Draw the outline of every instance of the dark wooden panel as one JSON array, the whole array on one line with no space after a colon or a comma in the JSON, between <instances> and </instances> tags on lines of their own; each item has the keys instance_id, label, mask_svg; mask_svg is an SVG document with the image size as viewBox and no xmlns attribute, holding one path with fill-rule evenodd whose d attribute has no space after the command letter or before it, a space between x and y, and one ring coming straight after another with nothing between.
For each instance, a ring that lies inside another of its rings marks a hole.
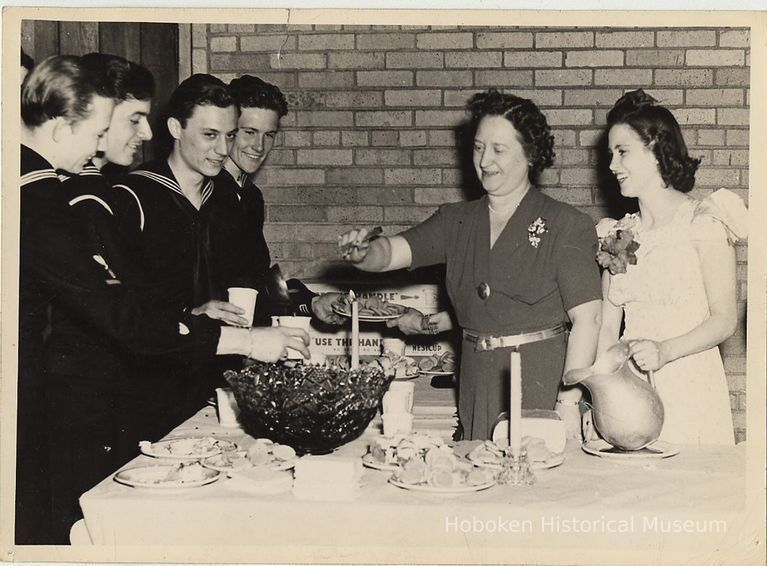
<instances>
[{"instance_id":1,"label":"dark wooden panel","mask_svg":"<svg viewBox=\"0 0 767 566\"><path fill-rule=\"evenodd\" d=\"M58 23L53 21L35 21L34 28L34 49L31 55L37 63L50 56L60 54L59 49L59 32Z\"/></svg>"},{"instance_id":2,"label":"dark wooden panel","mask_svg":"<svg viewBox=\"0 0 767 566\"><path fill-rule=\"evenodd\" d=\"M141 62L145 65L153 65L172 66L177 69L178 53L178 24L152 23L140 23L141 30L142 56Z\"/></svg>"},{"instance_id":3,"label":"dark wooden panel","mask_svg":"<svg viewBox=\"0 0 767 566\"><path fill-rule=\"evenodd\" d=\"M60 22L60 54L81 55L99 50L99 24L96 22Z\"/></svg>"},{"instance_id":4,"label":"dark wooden panel","mask_svg":"<svg viewBox=\"0 0 767 566\"><path fill-rule=\"evenodd\" d=\"M167 131L165 116L165 108L172 92L178 85L178 24L141 23L141 63L153 73L156 84L156 92L153 101L150 121L154 134L152 143L144 144L144 158L148 160L163 156L167 151L170 143L170 137Z\"/></svg>"},{"instance_id":5,"label":"dark wooden panel","mask_svg":"<svg viewBox=\"0 0 767 566\"><path fill-rule=\"evenodd\" d=\"M99 23L99 36L100 52L121 56L133 62L141 62L141 31L139 23L105 22Z\"/></svg>"},{"instance_id":6,"label":"dark wooden panel","mask_svg":"<svg viewBox=\"0 0 767 566\"><path fill-rule=\"evenodd\" d=\"M21 47L29 56L34 58L35 32L35 26L34 21L26 20L21 20Z\"/></svg>"}]
</instances>

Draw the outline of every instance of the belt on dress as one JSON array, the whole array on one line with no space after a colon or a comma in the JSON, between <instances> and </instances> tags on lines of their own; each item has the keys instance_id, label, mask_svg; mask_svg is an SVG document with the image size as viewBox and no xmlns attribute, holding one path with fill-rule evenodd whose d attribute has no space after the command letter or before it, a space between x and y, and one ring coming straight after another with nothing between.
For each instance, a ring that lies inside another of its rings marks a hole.
<instances>
[{"instance_id":1,"label":"belt on dress","mask_svg":"<svg viewBox=\"0 0 767 566\"><path fill-rule=\"evenodd\" d=\"M545 340L556 336L565 332L565 325L561 323L556 326L537 331L512 335L503 336L485 335L479 335L463 330L463 337L470 342L475 343L475 351L485 351L508 347L517 347L523 344Z\"/></svg>"}]
</instances>

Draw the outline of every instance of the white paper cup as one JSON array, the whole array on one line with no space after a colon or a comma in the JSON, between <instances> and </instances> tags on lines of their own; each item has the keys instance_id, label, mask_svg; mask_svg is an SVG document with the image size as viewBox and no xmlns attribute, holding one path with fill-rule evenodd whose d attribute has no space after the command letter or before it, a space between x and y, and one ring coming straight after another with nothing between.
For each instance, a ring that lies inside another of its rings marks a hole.
<instances>
[{"instance_id":1,"label":"white paper cup","mask_svg":"<svg viewBox=\"0 0 767 566\"><path fill-rule=\"evenodd\" d=\"M216 395L219 424L224 427L239 427L238 416L240 411L232 390L228 388L216 388Z\"/></svg>"},{"instance_id":2,"label":"white paper cup","mask_svg":"<svg viewBox=\"0 0 767 566\"><path fill-rule=\"evenodd\" d=\"M383 425L383 432L385 436L392 436L398 433L410 433L413 429L413 415L409 413L385 413L382 415Z\"/></svg>"},{"instance_id":3,"label":"white paper cup","mask_svg":"<svg viewBox=\"0 0 767 566\"><path fill-rule=\"evenodd\" d=\"M384 395L382 401L383 413L412 413L414 401L414 391L415 385L411 382L392 382L389 387L388 391Z\"/></svg>"},{"instance_id":4,"label":"white paper cup","mask_svg":"<svg viewBox=\"0 0 767 566\"><path fill-rule=\"evenodd\" d=\"M388 351L401 356L404 356L405 348L405 341L397 338L383 338L382 341L382 349L383 353Z\"/></svg>"},{"instance_id":5,"label":"white paper cup","mask_svg":"<svg viewBox=\"0 0 767 566\"><path fill-rule=\"evenodd\" d=\"M296 316L277 316L272 318L272 322L273 326L277 326L297 328L303 329L310 334L312 317ZM288 348L288 359L304 359L302 355L296 350Z\"/></svg>"},{"instance_id":6,"label":"white paper cup","mask_svg":"<svg viewBox=\"0 0 767 566\"><path fill-rule=\"evenodd\" d=\"M252 326L258 292L257 290L249 288L233 287L228 289L228 301L233 304L245 310L245 312L242 316L248 321L247 327Z\"/></svg>"}]
</instances>

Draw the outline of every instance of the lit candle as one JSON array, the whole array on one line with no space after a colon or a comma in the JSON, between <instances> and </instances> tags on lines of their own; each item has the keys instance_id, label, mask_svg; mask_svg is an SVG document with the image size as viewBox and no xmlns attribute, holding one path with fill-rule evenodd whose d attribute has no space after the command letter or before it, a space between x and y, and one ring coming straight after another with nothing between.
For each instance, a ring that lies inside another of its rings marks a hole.
<instances>
[{"instance_id":1,"label":"lit candle","mask_svg":"<svg viewBox=\"0 0 767 566\"><path fill-rule=\"evenodd\" d=\"M521 353L515 350L511 352L510 357L511 368L510 371L510 414L509 425L510 429L509 434L511 452L513 457L518 458L521 453L521 399L522 395L521 378Z\"/></svg>"},{"instance_id":2,"label":"lit candle","mask_svg":"<svg viewBox=\"0 0 767 566\"><path fill-rule=\"evenodd\" d=\"M351 304L352 320L351 352L351 369L356 370L359 366L359 304L357 300L353 300Z\"/></svg>"}]
</instances>

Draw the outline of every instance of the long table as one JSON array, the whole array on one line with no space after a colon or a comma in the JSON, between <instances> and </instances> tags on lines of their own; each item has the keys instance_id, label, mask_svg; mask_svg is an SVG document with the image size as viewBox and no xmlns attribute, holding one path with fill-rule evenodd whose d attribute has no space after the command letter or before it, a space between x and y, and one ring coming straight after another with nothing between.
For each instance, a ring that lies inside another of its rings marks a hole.
<instances>
[{"instance_id":1,"label":"long table","mask_svg":"<svg viewBox=\"0 0 767 566\"><path fill-rule=\"evenodd\" d=\"M376 560L458 562L531 560L574 563L591 554L613 564L704 562L746 551L754 535L745 515L746 444L730 447L682 446L680 454L663 460L614 461L585 454L577 444L567 444L565 462L559 467L537 472L537 482L531 486L497 485L485 491L450 497L406 491L388 483L388 472L365 470L360 498L354 502L297 500L291 493L267 496L254 495L227 478L203 487L172 492L130 488L107 478L80 498L90 542L111 547L116 558L127 560L150 547L159 553L151 559L275 561L290 560L371 562ZM210 435L242 442L247 439L242 430L221 428L217 423L215 407L205 407L168 436ZM333 453L338 456L362 456L375 429L371 426L363 436ZM141 455L125 468L148 464L154 459Z\"/></svg>"}]
</instances>

